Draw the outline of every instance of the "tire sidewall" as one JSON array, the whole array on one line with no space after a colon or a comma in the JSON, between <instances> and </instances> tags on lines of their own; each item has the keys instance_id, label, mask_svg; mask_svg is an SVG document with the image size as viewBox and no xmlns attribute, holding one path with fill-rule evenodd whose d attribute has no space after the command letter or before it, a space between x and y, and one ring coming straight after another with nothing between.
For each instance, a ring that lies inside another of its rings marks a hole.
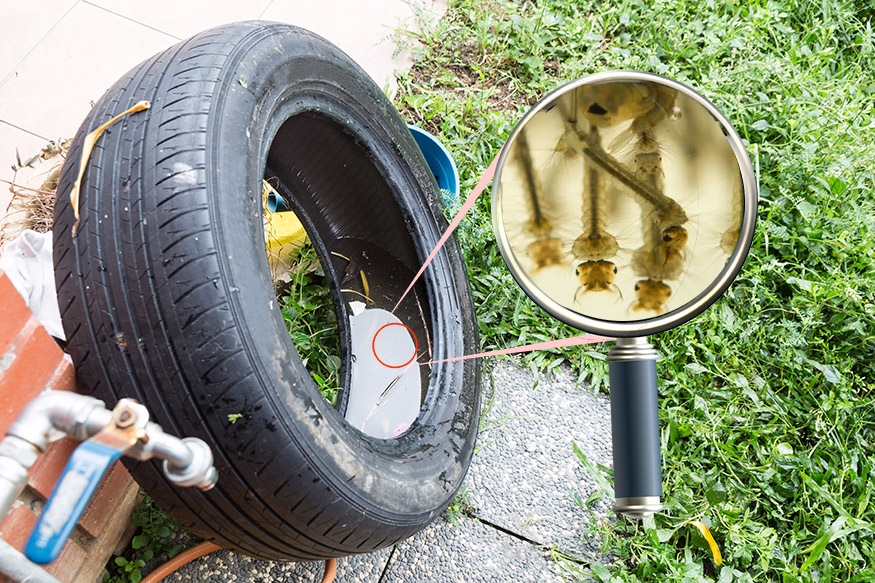
<instances>
[{"instance_id":1,"label":"tire sidewall","mask_svg":"<svg viewBox=\"0 0 875 583\"><path fill-rule=\"evenodd\" d=\"M267 414L290 437L315 469L352 507L387 521L410 524L428 521L445 507L460 486L472 454L478 414L478 366L467 361L435 365L421 416L404 436L390 441L368 437L346 423L323 399L296 352L284 324L272 284L265 255L261 203L261 184L270 143L283 121L301 112L315 111L340 124L366 148L395 193L421 259L426 256L441 235L433 193L422 187L431 181L406 127L363 70L323 39L300 29L296 35L281 34L290 27L261 28L250 41L238 44L238 55L215 103L207 129L205 176L212 220L219 235L214 242L221 256L222 284L254 370L250 382L260 386L271 405L251 422L263 422ZM458 327L452 317L465 312L467 285L456 247L448 245L428 270L424 280L433 309L434 359L461 355L477 348L472 326ZM216 419L217 430L224 420Z\"/></svg>"}]
</instances>

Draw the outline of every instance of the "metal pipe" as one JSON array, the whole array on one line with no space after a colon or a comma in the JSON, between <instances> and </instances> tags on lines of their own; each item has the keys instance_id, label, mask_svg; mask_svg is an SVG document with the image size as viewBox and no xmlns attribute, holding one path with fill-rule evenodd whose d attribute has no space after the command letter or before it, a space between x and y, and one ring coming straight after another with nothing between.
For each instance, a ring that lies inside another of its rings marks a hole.
<instances>
[{"instance_id":1,"label":"metal pipe","mask_svg":"<svg viewBox=\"0 0 875 583\"><path fill-rule=\"evenodd\" d=\"M51 442L65 434L82 441L98 434L104 437L102 444L109 436L102 431L113 428L117 431L124 429L100 400L69 392L47 391L28 403L7 430L7 435L0 443L0 521L4 517L26 484L27 473L36 461L40 453L46 450ZM149 423L144 426L145 433L133 448L123 444L118 449L118 454L125 450L130 455L141 460L157 457L163 459L165 473L172 482L181 486L195 486L203 490L211 489L217 481L211 450L203 441L195 438L180 439L165 433L158 424ZM60 583L37 566L7 543L0 541L0 572L13 580L31 583ZM133 402L123 405L123 399L118 407L140 407L143 424L149 416L145 408Z\"/></svg>"},{"instance_id":2,"label":"metal pipe","mask_svg":"<svg viewBox=\"0 0 875 583\"><path fill-rule=\"evenodd\" d=\"M95 429L95 433L105 425L111 417L103 402L97 399L66 391L46 391L27 404L13 423L7 429L6 434L15 436L31 443L41 451L45 451L55 435L60 431L80 441L89 437L88 429ZM107 413L104 424L98 427L98 422L104 418L100 411Z\"/></svg>"},{"instance_id":3,"label":"metal pipe","mask_svg":"<svg viewBox=\"0 0 875 583\"><path fill-rule=\"evenodd\" d=\"M39 453L38 449L32 444L14 436L8 436L0 442L0 521L5 516L11 506L26 484L27 472L37 460Z\"/></svg>"},{"instance_id":4,"label":"metal pipe","mask_svg":"<svg viewBox=\"0 0 875 583\"><path fill-rule=\"evenodd\" d=\"M21 466L4 457L0 457L0 522L11 507L13 503L21 492L26 483L26 470L23 471Z\"/></svg>"},{"instance_id":5,"label":"metal pipe","mask_svg":"<svg viewBox=\"0 0 875 583\"><path fill-rule=\"evenodd\" d=\"M49 574L43 569L30 561L20 552L0 538L0 573L14 581L30 583L60 583L60 581Z\"/></svg>"},{"instance_id":6,"label":"metal pipe","mask_svg":"<svg viewBox=\"0 0 875 583\"><path fill-rule=\"evenodd\" d=\"M192 452L179 438L166 434L159 425L150 422L146 427L147 439L133 447L126 455L142 461L155 457L167 460L170 465L180 467L188 466L192 461Z\"/></svg>"}]
</instances>

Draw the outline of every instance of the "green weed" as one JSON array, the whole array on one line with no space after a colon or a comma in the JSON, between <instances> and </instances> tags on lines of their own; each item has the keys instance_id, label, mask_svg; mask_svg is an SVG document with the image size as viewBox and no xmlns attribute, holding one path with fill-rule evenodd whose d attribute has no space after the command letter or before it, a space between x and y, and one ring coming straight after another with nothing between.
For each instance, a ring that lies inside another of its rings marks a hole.
<instances>
[{"instance_id":1,"label":"green weed","mask_svg":"<svg viewBox=\"0 0 875 583\"><path fill-rule=\"evenodd\" d=\"M142 578L141 570L148 564L154 566L172 558L182 551L186 546L179 541L178 533L183 529L144 493L140 493L141 499L132 516L132 522L138 528L129 548L122 556L116 556L108 563L102 579L103 583L138 583Z\"/></svg>"},{"instance_id":2,"label":"green weed","mask_svg":"<svg viewBox=\"0 0 875 583\"><path fill-rule=\"evenodd\" d=\"M651 338L664 358L659 363L665 512L639 524L620 519L595 525L616 561L592 571L598 581L875 581L875 506L870 502L875 440L872 387L875 376L875 203L872 196L875 139L872 9L866 3L837 0L809 1L684 2L677 0L603 2L548 0L518 3L459 0L451 4L446 16L418 36L425 46L409 75L401 79L397 104L407 118L434 133L454 154L462 176L462 197L471 190L529 104L562 83L599 70L636 69L660 73L690 84L716 104L735 126L759 168L760 200L757 231L749 258L733 288L695 322ZM500 258L492 233L488 196L484 195L456 232L468 265L484 350L531 343L580 333L543 314L516 286ZM539 371L569 361L595 387L606 388L605 346L532 353L524 361ZM708 525L723 552L724 564L714 565L707 543L695 528L681 526L692 518Z\"/></svg>"},{"instance_id":3,"label":"green weed","mask_svg":"<svg viewBox=\"0 0 875 583\"><path fill-rule=\"evenodd\" d=\"M455 496L444 512L444 518L453 525L458 525L465 517L472 516L476 510L470 499L470 490L467 484L463 483L460 489Z\"/></svg>"},{"instance_id":4,"label":"green weed","mask_svg":"<svg viewBox=\"0 0 875 583\"><path fill-rule=\"evenodd\" d=\"M340 387L340 337L334 303L325 274L314 248L308 240L296 250L287 261L291 266L289 270L290 282L279 295L281 311L292 339L303 363L308 369L323 395L334 406Z\"/></svg>"}]
</instances>

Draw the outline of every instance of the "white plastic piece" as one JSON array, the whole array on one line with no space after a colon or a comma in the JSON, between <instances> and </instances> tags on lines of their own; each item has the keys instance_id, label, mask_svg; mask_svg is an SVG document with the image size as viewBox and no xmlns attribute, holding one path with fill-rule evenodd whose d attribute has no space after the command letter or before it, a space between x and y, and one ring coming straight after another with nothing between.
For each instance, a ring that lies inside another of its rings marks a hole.
<instances>
[{"instance_id":1,"label":"white plastic piece","mask_svg":"<svg viewBox=\"0 0 875 583\"><path fill-rule=\"evenodd\" d=\"M416 343L410 332L396 316L383 309L356 309L352 307L354 315L350 316L350 324L353 356L346 418L349 423L366 434L379 438L391 439L400 435L409 428L418 415L421 407L421 385L419 367L415 358ZM390 367L404 365L408 360L412 362L401 368Z\"/></svg>"},{"instance_id":2,"label":"white plastic piece","mask_svg":"<svg viewBox=\"0 0 875 583\"><path fill-rule=\"evenodd\" d=\"M6 245L0 258L0 268L6 273L14 287L18 290L33 313L35 319L43 325L49 334L62 340L65 338L60 316L53 272L52 247L52 232L40 233L30 230L26 230Z\"/></svg>"}]
</instances>

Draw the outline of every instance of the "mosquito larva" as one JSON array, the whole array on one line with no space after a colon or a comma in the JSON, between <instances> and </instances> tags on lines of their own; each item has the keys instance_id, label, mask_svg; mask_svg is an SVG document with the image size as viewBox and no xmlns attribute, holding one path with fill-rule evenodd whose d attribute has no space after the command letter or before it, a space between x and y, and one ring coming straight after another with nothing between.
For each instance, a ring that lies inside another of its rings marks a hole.
<instances>
[{"instance_id":1,"label":"mosquito larva","mask_svg":"<svg viewBox=\"0 0 875 583\"><path fill-rule=\"evenodd\" d=\"M583 177L582 210L582 233L572 244L572 255L585 261L579 263L575 271L580 285L574 296L576 302L580 292L596 292L614 289L619 293L619 289L613 284L617 269L614 263L608 260L616 255L619 250L618 241L606 230L606 176L588 157L583 157L584 172ZM597 128L591 127L590 139L597 139Z\"/></svg>"},{"instance_id":2,"label":"mosquito larva","mask_svg":"<svg viewBox=\"0 0 875 583\"><path fill-rule=\"evenodd\" d=\"M587 133L579 128L566 117L565 122L565 131L557 145L557 149L570 148L581 153L622 184L631 190L636 199L640 202L651 206L660 223L666 227L685 223L688 219L682 207L665 194L640 180L613 156L604 150L599 141L597 132ZM652 103L646 110L641 106L630 108L619 107L623 113L612 115L595 101L584 111L585 117L591 121L595 118L599 123L593 122L594 126L607 126L631 119L630 115L632 111L640 111L646 114L655 108ZM597 116L592 114L593 109L601 113ZM588 102L583 100L581 107Z\"/></svg>"},{"instance_id":3,"label":"mosquito larva","mask_svg":"<svg viewBox=\"0 0 875 583\"><path fill-rule=\"evenodd\" d=\"M653 214L663 228L686 223L688 219L684 210L676 201L639 179L621 163L602 149L600 145L588 141L582 152L595 162L603 169L629 189L640 203L648 205L653 209Z\"/></svg>"},{"instance_id":4,"label":"mosquito larva","mask_svg":"<svg viewBox=\"0 0 875 583\"><path fill-rule=\"evenodd\" d=\"M616 238L607 232L605 212L606 206L606 176L591 159L583 157L582 233L572 245L572 253L576 258L589 261L607 259L616 255L619 249ZM572 142L574 150L581 151L583 142L582 136L587 134L577 126L576 117L564 109L561 110L566 130L559 142ZM598 142L598 129L592 126L586 140Z\"/></svg>"},{"instance_id":5,"label":"mosquito larva","mask_svg":"<svg viewBox=\"0 0 875 583\"><path fill-rule=\"evenodd\" d=\"M673 91L651 83L633 83L608 83L595 85L587 87L579 93L579 108L587 119L594 125L600 127L607 127L614 126L625 121L641 118L660 105L666 96L671 97Z\"/></svg>"},{"instance_id":6,"label":"mosquito larva","mask_svg":"<svg viewBox=\"0 0 875 583\"><path fill-rule=\"evenodd\" d=\"M671 288L661 281L648 279L637 282L635 285L636 299L631 308L636 311L650 311L660 313L664 310L665 306L669 300L671 293Z\"/></svg>"},{"instance_id":7,"label":"mosquito larva","mask_svg":"<svg viewBox=\"0 0 875 583\"><path fill-rule=\"evenodd\" d=\"M614 282L618 267L612 262L606 260L618 254L619 246L615 237L609 234L605 228L606 190L606 176L589 158L583 156L582 222L582 233L572 244L572 254L578 259L584 260L576 266L575 273L580 284L573 297L576 303L581 293L605 291L613 289L620 293ZM571 95L570 104L566 102L558 110L563 122L565 129L556 146L556 151L564 151L567 155L581 152L584 141L582 137L586 132L578 126L577 106L578 102L576 90ZM590 126L591 139L598 140L597 127Z\"/></svg>"},{"instance_id":8,"label":"mosquito larva","mask_svg":"<svg viewBox=\"0 0 875 583\"><path fill-rule=\"evenodd\" d=\"M536 270L556 265L561 265L563 253L561 239L554 237L547 237L534 241L527 246L527 252L529 257L535 265Z\"/></svg>"},{"instance_id":9,"label":"mosquito larva","mask_svg":"<svg viewBox=\"0 0 875 583\"><path fill-rule=\"evenodd\" d=\"M643 245L633 255L631 265L636 275L646 278L635 284L636 300L631 307L638 312L644 310L661 313L669 300L672 290L663 280L678 279L683 272L684 262L683 254L689 234L682 225L686 220L672 224L666 224L663 217L659 217L652 207L645 203L642 208ZM635 137L635 152L634 161L637 177L657 191L662 193L665 187L664 174L658 140L652 128L664 118L665 106L673 106L674 98L665 103L655 105L653 109L645 115L633 121L631 128ZM654 115L655 110L659 115Z\"/></svg>"},{"instance_id":10,"label":"mosquito larva","mask_svg":"<svg viewBox=\"0 0 875 583\"><path fill-rule=\"evenodd\" d=\"M619 251L619 246L615 237L607 232L605 212L606 206L606 182L604 173L590 159L584 158L584 185L582 199L582 220L583 232L575 241L572 246L572 253L576 258L586 260L601 260L613 257ZM593 127L593 135L598 131Z\"/></svg>"},{"instance_id":11,"label":"mosquito larva","mask_svg":"<svg viewBox=\"0 0 875 583\"><path fill-rule=\"evenodd\" d=\"M650 207L662 230L686 223L688 219L684 210L675 200L665 194L662 182L662 162L656 135L653 129L667 118L676 118L678 114L675 107L676 92L668 88L648 83L630 83L621 86L588 106L585 115L594 123L605 123L610 120L613 124L631 120L628 130L635 142L636 153L635 158L636 171L633 175L626 167L607 152L594 140L588 140L586 154L591 157L620 182L631 189L639 203ZM601 116L592 113L596 109Z\"/></svg>"},{"instance_id":12,"label":"mosquito larva","mask_svg":"<svg viewBox=\"0 0 875 583\"><path fill-rule=\"evenodd\" d=\"M575 270L575 273L578 278L580 285L576 291L574 297L576 303L581 292L596 292L612 290L622 297L619 289L614 283L615 277L618 271L616 265L612 262L604 260L598 260L594 261L587 261L579 264Z\"/></svg>"},{"instance_id":13,"label":"mosquito larva","mask_svg":"<svg viewBox=\"0 0 875 583\"><path fill-rule=\"evenodd\" d=\"M542 204L543 196L543 190L540 180L535 173L530 150L525 131L521 131L518 136L515 151L515 155L523 174L526 206L530 218L524 223L524 227L528 234L538 237L551 234L553 226L544 213Z\"/></svg>"},{"instance_id":14,"label":"mosquito larva","mask_svg":"<svg viewBox=\"0 0 875 583\"><path fill-rule=\"evenodd\" d=\"M555 148L556 152L563 153L567 156L582 152L582 141L580 137L581 130L578 125L578 106L577 89L573 89L571 93L570 99L565 99L560 105L557 110L562 119L565 128L557 143Z\"/></svg>"},{"instance_id":15,"label":"mosquito larva","mask_svg":"<svg viewBox=\"0 0 875 583\"><path fill-rule=\"evenodd\" d=\"M660 232L659 225L649 218L645 218L645 244L634 252L631 262L631 266L636 275L657 280L671 280L678 279L683 272L684 262L683 252L688 239L687 230L676 225Z\"/></svg>"},{"instance_id":16,"label":"mosquito larva","mask_svg":"<svg viewBox=\"0 0 875 583\"><path fill-rule=\"evenodd\" d=\"M731 226L722 236L720 244L721 250L728 255L732 253L738 243L743 215L743 191L740 173L734 176L732 191L732 207Z\"/></svg>"},{"instance_id":17,"label":"mosquito larva","mask_svg":"<svg viewBox=\"0 0 875 583\"><path fill-rule=\"evenodd\" d=\"M535 171L527 138L525 132L521 131L518 136L515 151L516 160L521 168L524 180L523 185L525 193L524 197L529 218L524 222L523 226L525 233L537 239L527 246L528 255L535 265L536 270L562 263L562 245L561 240L553 235L553 225L544 208L544 191L541 183Z\"/></svg>"},{"instance_id":18,"label":"mosquito larva","mask_svg":"<svg viewBox=\"0 0 875 583\"><path fill-rule=\"evenodd\" d=\"M666 226L650 212L650 208L643 204L642 208L643 244L633 255L631 264L636 275L656 280L677 279L683 271L683 253L688 237L686 229L679 225ZM661 157L656 139L653 135L652 130L648 129L641 133L636 143L637 154L635 156L636 174L643 181L659 191L664 190L664 176Z\"/></svg>"},{"instance_id":19,"label":"mosquito larva","mask_svg":"<svg viewBox=\"0 0 875 583\"><path fill-rule=\"evenodd\" d=\"M677 92L666 87L658 86L651 86L656 93L652 99L652 108L643 114L635 117L630 128L634 133L641 133L646 132L659 124L666 119L676 119L680 115L679 111L675 106Z\"/></svg>"}]
</instances>

